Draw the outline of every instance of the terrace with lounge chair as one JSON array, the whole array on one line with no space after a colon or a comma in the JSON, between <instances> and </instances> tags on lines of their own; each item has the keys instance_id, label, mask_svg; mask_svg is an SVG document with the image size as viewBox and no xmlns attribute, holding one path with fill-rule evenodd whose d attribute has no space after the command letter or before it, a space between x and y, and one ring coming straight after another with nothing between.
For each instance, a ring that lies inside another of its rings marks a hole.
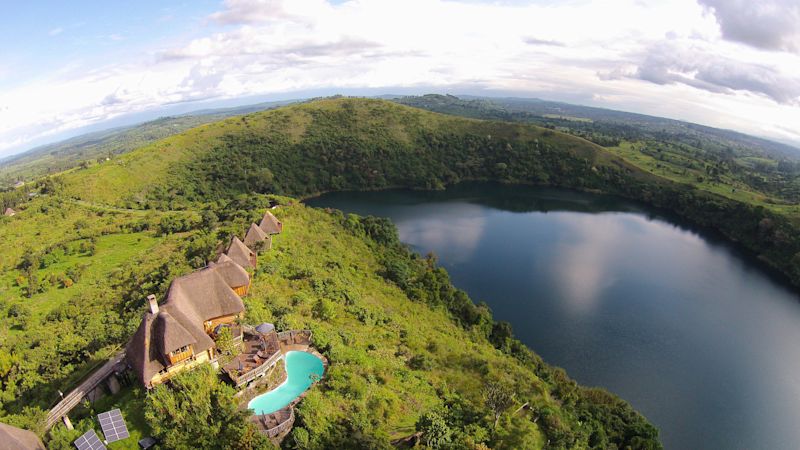
<instances>
[{"instance_id":1,"label":"terrace with lounge chair","mask_svg":"<svg viewBox=\"0 0 800 450\"><path fill-rule=\"evenodd\" d=\"M245 327L243 331L242 352L222 368L236 387L240 387L266 374L283 356L277 334L272 324L262 324L255 328Z\"/></svg>"},{"instance_id":2,"label":"terrace with lounge chair","mask_svg":"<svg viewBox=\"0 0 800 450\"><path fill-rule=\"evenodd\" d=\"M291 429L295 419L293 407L288 406L273 413L254 415L250 419L262 433L266 434L274 443L278 443L283 436Z\"/></svg>"}]
</instances>

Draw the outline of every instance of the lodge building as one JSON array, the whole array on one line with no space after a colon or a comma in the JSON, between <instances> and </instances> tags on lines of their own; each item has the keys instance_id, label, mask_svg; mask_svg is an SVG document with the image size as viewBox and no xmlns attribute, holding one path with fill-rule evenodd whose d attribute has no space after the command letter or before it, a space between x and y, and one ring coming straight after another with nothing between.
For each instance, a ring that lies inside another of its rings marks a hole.
<instances>
[{"instance_id":1,"label":"lodge building","mask_svg":"<svg viewBox=\"0 0 800 450\"><path fill-rule=\"evenodd\" d=\"M270 345L276 337L250 332L248 338L244 338L245 332L241 323L245 310L242 298L248 294L251 283L249 270L255 270L257 262L256 248L282 230L282 224L268 211L261 222L266 228L252 224L245 239L249 246L234 236L225 252L205 268L173 280L161 306L154 294L147 297L149 309L144 314L139 327L126 347L126 360L139 379L148 389L166 381L181 372L206 362L216 362L217 355L214 338L223 326L230 328L235 342L242 346L246 353L249 348L254 352L252 360L259 362L257 369L260 374L266 370L263 366L268 362L274 366L278 358L260 358L263 352L274 347Z\"/></svg>"}]
</instances>

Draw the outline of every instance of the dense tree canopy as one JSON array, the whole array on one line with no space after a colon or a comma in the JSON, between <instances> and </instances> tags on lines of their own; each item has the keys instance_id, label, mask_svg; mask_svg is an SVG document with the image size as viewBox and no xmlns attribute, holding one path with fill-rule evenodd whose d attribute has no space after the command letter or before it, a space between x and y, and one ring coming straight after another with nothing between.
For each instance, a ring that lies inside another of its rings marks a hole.
<instances>
[{"instance_id":1,"label":"dense tree canopy","mask_svg":"<svg viewBox=\"0 0 800 450\"><path fill-rule=\"evenodd\" d=\"M265 436L258 432L248 420L250 411L238 409L238 402L234 397L235 389L219 381L217 373L208 365L203 365L193 371L182 373L172 379L170 385L160 385L146 398L145 417L154 433L158 437L165 447L178 450L185 449L267 449L272 448Z\"/></svg>"}]
</instances>

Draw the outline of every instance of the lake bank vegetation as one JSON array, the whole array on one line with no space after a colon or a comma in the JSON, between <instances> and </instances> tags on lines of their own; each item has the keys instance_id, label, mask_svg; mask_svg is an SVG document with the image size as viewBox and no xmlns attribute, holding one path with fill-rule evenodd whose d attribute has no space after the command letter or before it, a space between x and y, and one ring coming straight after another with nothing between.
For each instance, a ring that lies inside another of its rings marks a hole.
<instances>
[{"instance_id":1,"label":"lake bank vegetation","mask_svg":"<svg viewBox=\"0 0 800 450\"><path fill-rule=\"evenodd\" d=\"M217 246L259 218L253 215L277 198L283 204L278 217L290 225L260 261L246 305L248 322L274 322L278 329L311 329L317 346L331 363L329 373L298 407L296 427L284 445L299 448L361 447L388 448L394 443L418 441L431 448L660 448L657 430L625 402L603 390L579 386L560 369L549 366L516 339L508 323L495 323L487 306L475 303L453 285L433 257L422 257L403 247L391 222L308 208L285 196L302 197L325 191L398 187L436 189L468 179L566 187L622 195L674 211L694 223L713 228L757 254L797 282L800 278L800 237L791 218L778 210L730 198L644 170L612 151L555 130L516 123L489 122L439 115L379 100L329 99L207 124L98 164L41 181L35 196L16 199L17 216L0 219L3 246L0 312L7 318L0 350L2 420L35 429L41 416L58 395L127 340L135 328L147 293L163 294L170 279L207 264ZM37 338L58 333L60 340Z\"/></svg>"}]
</instances>

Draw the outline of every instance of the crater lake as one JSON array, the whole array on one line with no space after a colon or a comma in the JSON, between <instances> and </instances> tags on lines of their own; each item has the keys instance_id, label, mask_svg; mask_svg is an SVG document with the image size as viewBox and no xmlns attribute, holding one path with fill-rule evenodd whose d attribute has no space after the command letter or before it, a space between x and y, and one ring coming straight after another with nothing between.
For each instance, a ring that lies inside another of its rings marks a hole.
<instances>
[{"instance_id":1,"label":"crater lake","mask_svg":"<svg viewBox=\"0 0 800 450\"><path fill-rule=\"evenodd\" d=\"M659 428L664 446L669 449L796 449L800 440L800 303L797 293L747 255L715 234L695 229L667 213L618 198L565 190L481 183L466 183L436 192L400 190L330 193L306 201L311 206L336 208L348 213L388 217L396 224L401 240L422 254L434 252L456 286L466 291L475 302L486 301L497 320L511 322L516 336L550 363L565 368L570 376L585 385L604 387L625 399Z\"/></svg>"}]
</instances>

